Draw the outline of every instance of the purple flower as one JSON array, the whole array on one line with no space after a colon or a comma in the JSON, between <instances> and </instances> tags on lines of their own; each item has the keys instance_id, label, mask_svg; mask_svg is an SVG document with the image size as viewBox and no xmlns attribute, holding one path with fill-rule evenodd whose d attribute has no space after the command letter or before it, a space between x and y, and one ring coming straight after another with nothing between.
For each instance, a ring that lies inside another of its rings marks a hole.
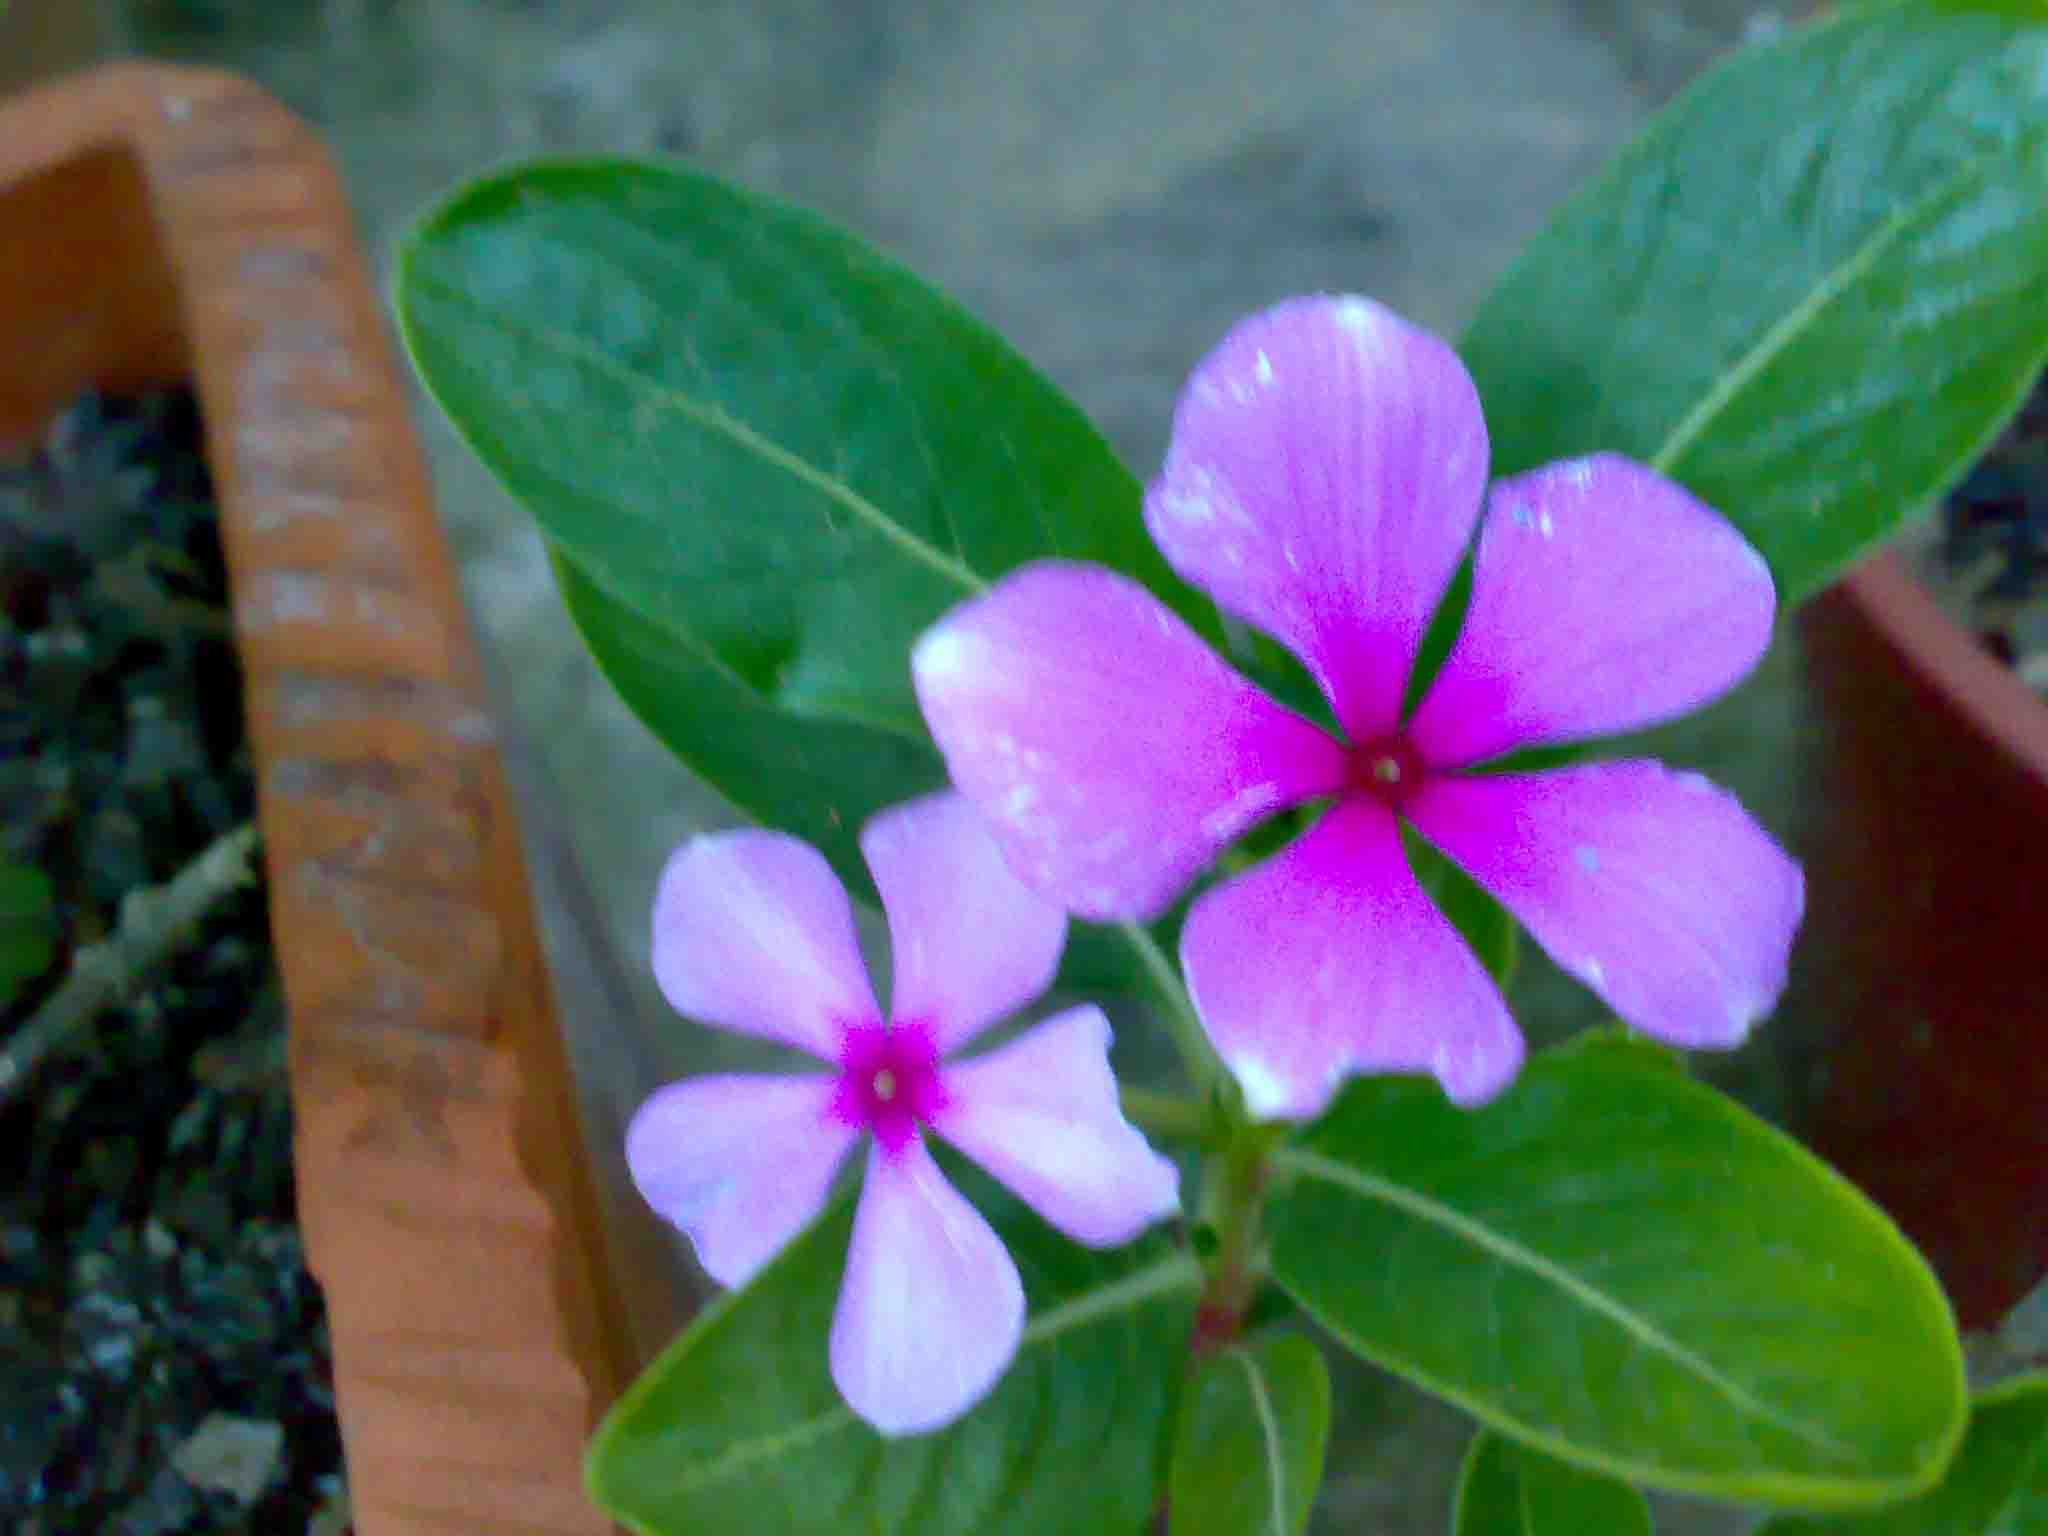
<instances>
[{"instance_id":1,"label":"purple flower","mask_svg":"<svg viewBox=\"0 0 2048 1536\"><path fill-rule=\"evenodd\" d=\"M822 1208L838 1168L863 1132L873 1137L829 1344L832 1376L852 1409L886 1435L934 1430L962 1414L993 1386L1017 1350L1026 1306L1018 1272L994 1231L941 1174L922 1138L929 1129L975 1159L1061 1231L1093 1247L1123 1243L1178 1208L1177 1173L1122 1117L1107 1060L1109 1024L1092 1005L1064 1011L996 1050L962 1062L943 1059L989 1025L1035 999L1051 982L1065 938L1065 914L1016 882L967 803L944 793L876 815L860 838L888 918L895 967L891 1012L884 1017L866 978L847 894L820 854L787 835L748 830L703 837L681 847L664 868L653 913L653 970L672 1006L711 1025L792 1045L831 1065L828 1074L702 1077L668 1085L641 1107L628 1132L627 1159L639 1191L662 1216L689 1233L704 1268L723 1285L740 1286Z\"/></svg>"},{"instance_id":2,"label":"purple flower","mask_svg":"<svg viewBox=\"0 0 2048 1536\"><path fill-rule=\"evenodd\" d=\"M1086 918L1155 916L1228 844L1267 814L1320 799L1330 804L1313 828L1277 855L1201 895L1188 914L1180 950L1196 1011L1259 1115L1312 1117L1352 1071L1429 1071L1458 1103L1480 1103L1511 1081L1522 1041L1490 976L1415 881L1398 834L1404 821L1494 895L1559 963L1640 1030L1684 1046L1733 1046L1778 997L1804 898L1800 871L1721 789L1643 760L1529 772L1469 772L1475 765L1522 748L1620 732L1679 715L1725 692L1767 648L1776 599L1765 562L1719 515L1647 468L1611 455L1557 463L1487 488L1488 444L1474 385L1450 348L1369 300L1316 298L1293 301L1241 323L1198 369L1178 407L1167 464L1144 502L1148 529L1172 566L1229 613L1284 642L1322 686L1344 739L1281 707L1233 671L1148 592L1107 570L1052 561L1025 567L946 617L915 648L915 687L956 784L986 816L1012 867L1030 884ZM1400 708L1424 633L1478 523L1472 601L1451 655L1411 719Z\"/></svg>"}]
</instances>

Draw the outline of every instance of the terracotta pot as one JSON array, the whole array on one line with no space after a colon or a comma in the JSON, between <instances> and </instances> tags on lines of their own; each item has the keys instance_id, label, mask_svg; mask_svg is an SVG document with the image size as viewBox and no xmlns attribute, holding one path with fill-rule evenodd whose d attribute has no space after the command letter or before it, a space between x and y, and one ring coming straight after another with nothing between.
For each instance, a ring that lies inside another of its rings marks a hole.
<instances>
[{"instance_id":1,"label":"terracotta pot","mask_svg":"<svg viewBox=\"0 0 2048 1536\"><path fill-rule=\"evenodd\" d=\"M0 105L0 437L22 438L89 385L122 391L189 378L200 396L221 514L258 776L273 937L288 1003L300 1210L311 1264L327 1296L356 1529L365 1536L496 1531L591 1533L608 1529L581 1494L581 1444L629 1369L623 1310L612 1284L491 717L397 366L334 167L313 132L249 83L214 72L123 64Z\"/></svg>"},{"instance_id":2,"label":"terracotta pot","mask_svg":"<svg viewBox=\"0 0 2048 1536\"><path fill-rule=\"evenodd\" d=\"M1819 1150L1883 1203L1932 1258L1966 1327L1991 1327L2048 1267L2048 706L1944 614L1894 554L1872 560L1809 607L1803 626L1809 668L1827 737L1810 879L1807 950L1826 959L1813 1002L1837 1030L1810 1136Z\"/></svg>"}]
</instances>

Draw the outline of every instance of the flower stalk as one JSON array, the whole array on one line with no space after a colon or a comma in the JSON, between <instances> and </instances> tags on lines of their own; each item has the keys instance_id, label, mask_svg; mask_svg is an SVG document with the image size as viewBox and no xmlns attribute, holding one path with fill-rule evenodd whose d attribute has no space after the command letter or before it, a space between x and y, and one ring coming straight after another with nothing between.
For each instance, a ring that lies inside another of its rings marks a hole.
<instances>
[{"instance_id":1,"label":"flower stalk","mask_svg":"<svg viewBox=\"0 0 2048 1536\"><path fill-rule=\"evenodd\" d=\"M1249 1123L1240 1127L1219 1162L1216 1180L1205 1194L1206 1215L1219 1239L1198 1303L1191 1352L1198 1356L1225 1348L1240 1336L1261 1276L1262 1209L1274 1172L1271 1154L1287 1130L1285 1124Z\"/></svg>"}]
</instances>

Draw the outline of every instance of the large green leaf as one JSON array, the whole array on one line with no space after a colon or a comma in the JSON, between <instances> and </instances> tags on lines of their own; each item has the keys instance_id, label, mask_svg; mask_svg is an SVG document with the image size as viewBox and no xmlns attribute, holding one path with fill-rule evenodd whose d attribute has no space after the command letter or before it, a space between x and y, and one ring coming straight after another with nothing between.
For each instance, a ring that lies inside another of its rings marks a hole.
<instances>
[{"instance_id":1,"label":"large green leaf","mask_svg":"<svg viewBox=\"0 0 2048 1536\"><path fill-rule=\"evenodd\" d=\"M934 1435L891 1440L872 1432L842 1403L828 1375L827 1339L852 1218L852 1202L841 1200L744 1289L716 1303L653 1364L611 1411L592 1446L587 1474L594 1499L629 1528L662 1536L752 1536L756 1532L928 1536L1037 1536L1048 1531L1133 1536L1153 1509L1166 1467L1169 1428L1200 1278L1193 1260L1158 1239L1103 1254L1075 1247L986 1180L949 1157L948 1170L992 1219L1022 1272L1032 1316L1017 1360L990 1397L956 1425Z\"/></svg>"},{"instance_id":2,"label":"large green leaf","mask_svg":"<svg viewBox=\"0 0 2048 1536\"><path fill-rule=\"evenodd\" d=\"M798 836L821 850L858 899L872 906L879 902L857 842L859 829L874 812L946 784L944 765L930 741L851 722L808 720L778 709L703 657L695 642L651 622L600 589L558 553L553 565L568 610L602 671L631 709L682 762L746 816ZM1140 935L1075 921L1061 967L1061 983L1072 990L1143 994L1154 986L1134 943Z\"/></svg>"},{"instance_id":3,"label":"large green leaf","mask_svg":"<svg viewBox=\"0 0 2048 1536\"><path fill-rule=\"evenodd\" d=\"M994 333L907 271L816 216L675 165L596 159L517 166L461 189L407 237L396 292L405 338L423 378L469 443L594 586L643 619L692 640L699 659L787 711L924 734L907 673L911 641L946 609L1021 562L1054 555L1099 562L1137 576L1214 637L1215 610L1172 577L1141 525L1139 487L1086 418Z\"/></svg>"},{"instance_id":4,"label":"large green leaf","mask_svg":"<svg viewBox=\"0 0 2048 1536\"><path fill-rule=\"evenodd\" d=\"M2048 348L2048 35L2038 22L1910 1L1858 7L1733 58L1687 91L1530 245L1483 307L1461 347L1485 398L1497 473L1595 449L1621 451L1665 470L1736 521L1767 558L1787 603L1804 598L1956 478L2023 398Z\"/></svg>"},{"instance_id":5,"label":"large green leaf","mask_svg":"<svg viewBox=\"0 0 2048 1536\"><path fill-rule=\"evenodd\" d=\"M1230 1347L1200 1360L1183 1399L1169 1476L1172 1536L1296 1536L1304 1529L1321 1479L1330 1412L1330 1384L1323 1356L1312 1341L1295 1334Z\"/></svg>"},{"instance_id":6,"label":"large green leaf","mask_svg":"<svg viewBox=\"0 0 2048 1536\"><path fill-rule=\"evenodd\" d=\"M1799 1508L1846 1507L1910 1495L1938 1479L1963 1429L1965 1406L1960 1350L1949 1308L1922 1260L1874 1206L1794 1143L1649 1052L1603 1037L1537 1056L1502 1098L1477 1112L1456 1109L1428 1081L1387 1079L1356 1083L1325 1118L1276 1155L1288 1179L1268 1210L1273 1277L1345 1344L1539 1449L1630 1481Z\"/></svg>"},{"instance_id":7,"label":"large green leaf","mask_svg":"<svg viewBox=\"0 0 2048 1536\"><path fill-rule=\"evenodd\" d=\"M1462 1469L1452 1521L1452 1536L1621 1536L1651 1536L1653 1526L1647 1502L1639 1490L1605 1476L1574 1467L1483 1429L1474 1439Z\"/></svg>"},{"instance_id":8,"label":"large green leaf","mask_svg":"<svg viewBox=\"0 0 2048 1536\"><path fill-rule=\"evenodd\" d=\"M1831 1518L1782 1518L1767 1525L1757 1536L2041 1536L2048 1531L2048 1374L2033 1374L1987 1390L1977 1398L1962 1450L1941 1486L1917 1499L1871 1514Z\"/></svg>"},{"instance_id":9,"label":"large green leaf","mask_svg":"<svg viewBox=\"0 0 2048 1536\"><path fill-rule=\"evenodd\" d=\"M0 1007L8 1003L22 985L40 975L51 963L56 932L52 884L44 872L28 866L0 861Z\"/></svg>"},{"instance_id":10,"label":"large green leaf","mask_svg":"<svg viewBox=\"0 0 2048 1536\"><path fill-rule=\"evenodd\" d=\"M600 667L627 704L682 761L741 811L815 844L863 897L873 900L873 888L856 843L865 819L886 806L945 785L945 767L930 741L858 724L803 719L778 709L706 658L693 641L648 620L603 592L574 565L558 556L553 564L565 604Z\"/></svg>"}]
</instances>

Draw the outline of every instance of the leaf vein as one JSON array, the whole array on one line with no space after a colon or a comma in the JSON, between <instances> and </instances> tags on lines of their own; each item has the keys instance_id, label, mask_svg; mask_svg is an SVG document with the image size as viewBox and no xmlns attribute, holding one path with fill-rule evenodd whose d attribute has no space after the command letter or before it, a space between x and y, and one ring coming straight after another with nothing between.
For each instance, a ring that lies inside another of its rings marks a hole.
<instances>
[{"instance_id":1,"label":"leaf vein","mask_svg":"<svg viewBox=\"0 0 2048 1536\"><path fill-rule=\"evenodd\" d=\"M1655 469L1664 473L1758 375L1810 328L1815 319L1931 211L1973 179L1984 179L1990 167L2014 153L2017 145L1999 145L1968 158L1921 195L1883 220L1862 243L1820 280L1806 296L1777 320L1733 366L1684 415L1648 462Z\"/></svg>"},{"instance_id":2,"label":"leaf vein","mask_svg":"<svg viewBox=\"0 0 2048 1536\"><path fill-rule=\"evenodd\" d=\"M1275 1155L1282 1165L1367 1199L1395 1206L1426 1222L1436 1224L1492 1254L1499 1261L1519 1267L1615 1323L1640 1344L1683 1366L1738 1408L1810 1444L1842 1457L1854 1457L1854 1450L1816 1426L1789 1416L1767 1403L1646 1318L1592 1287L1566 1267L1426 1195L1305 1149L1291 1146Z\"/></svg>"},{"instance_id":3,"label":"leaf vein","mask_svg":"<svg viewBox=\"0 0 2048 1536\"><path fill-rule=\"evenodd\" d=\"M1286 1515L1286 1477L1279 1425L1259 1367L1246 1351L1239 1350L1232 1353L1244 1371L1255 1414L1260 1424L1270 1494L1269 1517L1272 1536L1288 1536L1288 1523Z\"/></svg>"},{"instance_id":4,"label":"leaf vein","mask_svg":"<svg viewBox=\"0 0 2048 1536\"><path fill-rule=\"evenodd\" d=\"M1026 1327L1020 1348L1036 1346L1179 1289L1193 1290L1200 1281L1200 1268L1186 1252L1176 1251L1103 1287L1069 1299L1034 1318ZM679 1466L669 1486L676 1493L691 1492L729 1478L753 1465L805 1447L843 1429L856 1427L859 1421L842 1402L823 1412L783 1429L737 1441L717 1455L696 1463Z\"/></svg>"},{"instance_id":5,"label":"leaf vein","mask_svg":"<svg viewBox=\"0 0 2048 1536\"><path fill-rule=\"evenodd\" d=\"M987 583L979 574L914 533L852 487L838 481L713 402L697 400L616 359L608 351L569 332L525 322L503 312L491 311L488 317L494 324L523 335L528 342L580 361L637 391L646 403L673 411L848 511L910 557L972 594L986 590ZM441 297L484 313L466 294L433 278L415 277L415 284L439 289Z\"/></svg>"}]
</instances>

